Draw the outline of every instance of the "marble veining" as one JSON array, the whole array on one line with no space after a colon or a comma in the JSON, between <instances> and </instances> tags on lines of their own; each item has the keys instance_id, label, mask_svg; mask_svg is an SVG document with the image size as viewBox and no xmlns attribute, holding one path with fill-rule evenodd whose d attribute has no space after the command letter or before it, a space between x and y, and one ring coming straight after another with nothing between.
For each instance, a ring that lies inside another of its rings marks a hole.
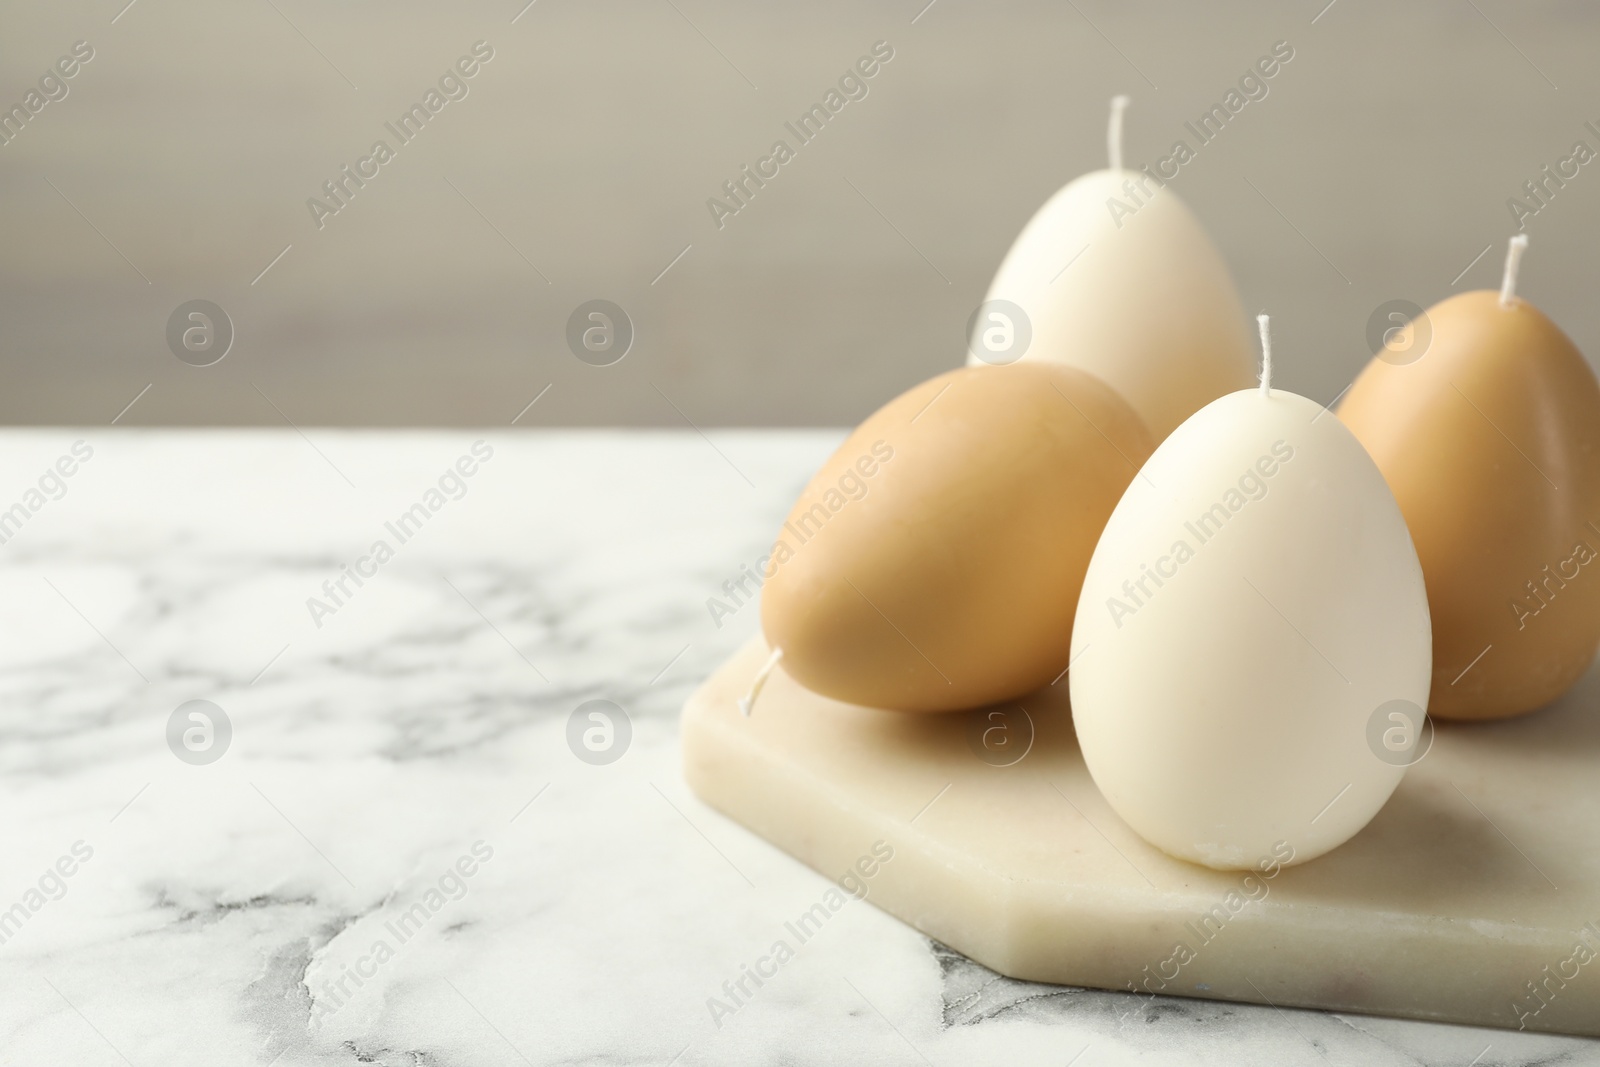
<instances>
[{"instance_id":1,"label":"marble veining","mask_svg":"<svg viewBox=\"0 0 1600 1067\"><path fill-rule=\"evenodd\" d=\"M678 773L677 712L690 690L757 627L753 604L715 621L705 603L761 551L802 481L840 439L840 432L714 433L715 449L695 433L357 432L249 432L78 429L0 433L0 498L17 499L54 455L83 438L96 452L67 490L0 545L0 816L7 861L0 869L0 1062L23 1064L597 1064L1078 1063L1457 1065L1600 1064L1600 1042L1046 986L999 977L865 904L844 908L729 1017L714 1019L706 1004L827 888L827 881L694 800ZM493 447L494 459L318 627L306 604L477 440ZM180 703L211 700L227 715L233 737L219 759L196 766L168 748L168 720ZM628 750L616 761L594 766L573 754L568 720L580 703L614 701L632 725Z\"/></svg>"}]
</instances>

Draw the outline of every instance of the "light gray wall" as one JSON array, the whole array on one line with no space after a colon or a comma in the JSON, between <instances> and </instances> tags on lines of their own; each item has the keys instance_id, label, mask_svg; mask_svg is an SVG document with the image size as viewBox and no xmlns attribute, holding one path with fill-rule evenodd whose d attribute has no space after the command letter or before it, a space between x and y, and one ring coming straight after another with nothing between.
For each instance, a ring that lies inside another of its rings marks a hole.
<instances>
[{"instance_id":1,"label":"light gray wall","mask_svg":"<svg viewBox=\"0 0 1600 1067\"><path fill-rule=\"evenodd\" d=\"M1291 42L1296 57L1174 183L1224 249L1249 309L1273 312L1280 384L1328 401L1366 360L1365 321L1385 299L1434 303L1486 245L1457 288L1496 286L1511 219L1505 200L1580 139L1599 149L1600 7L1492 0L1181 3L935 1L735 4L708 0L540 0L513 22L525 0L450 5L170 0L10 3L0 31L0 101L10 106L80 38L96 55L0 154L1 421L106 423L147 386L121 423L505 424L549 384L521 425L849 425L907 386L962 361L964 325L1019 226L1060 183L1103 164L1106 98L1129 92L1128 156L1152 161L1279 39ZM1598 351L1600 162L1588 165L1532 221L1522 289L1592 355ZM744 163L752 163L878 39L896 53L856 100L720 230L705 203ZM478 39L494 47L494 59L320 231L305 204L343 163L352 163ZM564 324L577 304L600 296L628 310L638 337L622 363L591 368L566 350ZM174 307L196 297L219 303L236 324L235 346L215 367L191 368L168 352L164 328Z\"/></svg>"}]
</instances>

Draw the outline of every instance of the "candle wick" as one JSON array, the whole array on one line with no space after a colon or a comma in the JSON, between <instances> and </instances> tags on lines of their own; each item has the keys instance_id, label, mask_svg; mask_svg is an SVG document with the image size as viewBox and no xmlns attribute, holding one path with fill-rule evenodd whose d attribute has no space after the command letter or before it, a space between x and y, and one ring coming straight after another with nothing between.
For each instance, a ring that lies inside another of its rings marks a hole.
<instances>
[{"instance_id":1,"label":"candle wick","mask_svg":"<svg viewBox=\"0 0 1600 1067\"><path fill-rule=\"evenodd\" d=\"M1271 359L1271 344L1269 328L1269 316L1263 312L1257 316L1262 352L1262 358L1260 378L1260 394L1264 397L1270 397L1272 364Z\"/></svg>"},{"instance_id":2,"label":"candle wick","mask_svg":"<svg viewBox=\"0 0 1600 1067\"><path fill-rule=\"evenodd\" d=\"M1122 170L1123 153L1122 149L1123 135L1123 113L1131 99L1126 95L1116 95L1110 102L1111 110L1108 128L1108 152L1110 168L1113 172Z\"/></svg>"},{"instance_id":3,"label":"candle wick","mask_svg":"<svg viewBox=\"0 0 1600 1067\"><path fill-rule=\"evenodd\" d=\"M749 717L752 711L754 703L760 694L766 683L768 678L783 656L783 651L780 647L772 650L771 654L755 676L746 695L738 702L741 711L745 717Z\"/></svg>"},{"instance_id":4,"label":"candle wick","mask_svg":"<svg viewBox=\"0 0 1600 1067\"><path fill-rule=\"evenodd\" d=\"M1515 297L1515 291L1520 262L1529 240L1527 234L1517 234L1510 239L1506 259L1502 286L1500 294L1500 305L1505 308L1511 307Z\"/></svg>"}]
</instances>

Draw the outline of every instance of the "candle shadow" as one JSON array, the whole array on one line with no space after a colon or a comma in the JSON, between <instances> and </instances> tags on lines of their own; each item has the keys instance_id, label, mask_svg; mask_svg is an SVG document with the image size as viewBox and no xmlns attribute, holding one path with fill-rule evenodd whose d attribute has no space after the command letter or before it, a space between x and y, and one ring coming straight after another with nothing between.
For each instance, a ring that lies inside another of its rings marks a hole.
<instances>
[{"instance_id":1,"label":"candle shadow","mask_svg":"<svg viewBox=\"0 0 1600 1067\"><path fill-rule=\"evenodd\" d=\"M1283 889L1309 900L1331 903L1341 897L1405 911L1419 910L1488 921L1544 925L1554 904L1567 908L1593 889L1595 856L1600 847L1600 667L1594 664L1571 690L1544 710L1506 721L1436 723L1433 749L1408 774L1384 808L1354 839L1327 855L1284 873Z\"/></svg>"}]
</instances>

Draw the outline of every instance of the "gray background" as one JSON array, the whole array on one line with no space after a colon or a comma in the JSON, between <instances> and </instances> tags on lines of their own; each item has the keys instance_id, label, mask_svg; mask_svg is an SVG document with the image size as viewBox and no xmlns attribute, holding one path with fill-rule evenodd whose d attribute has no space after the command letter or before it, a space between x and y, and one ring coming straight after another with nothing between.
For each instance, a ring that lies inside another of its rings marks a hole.
<instances>
[{"instance_id":1,"label":"gray background","mask_svg":"<svg viewBox=\"0 0 1600 1067\"><path fill-rule=\"evenodd\" d=\"M75 40L88 39L97 55L0 156L1 422L106 424L139 395L119 424L505 425L549 384L518 425L845 425L964 356L963 328L1012 238L1041 201L1077 173L1104 166L1106 98L1127 91L1129 160L1153 161L1276 40L1291 42L1296 57L1172 185L1208 225L1236 274L1247 309L1274 313L1279 383L1327 402L1365 361L1367 316L1389 298L1432 304L1489 244L1455 289L1497 286L1512 194L1581 138L1600 149L1584 120L1600 120L1600 10L1590 4L1463 0L1391 5L1362 0L1301 3L934 2L738 4L705 0L537 0L442 5L354 3L74 0L0 8L0 101L9 107ZM1597 160L1532 220L1522 290L1591 354L1600 349L1600 309L1591 298L1600 176ZM897 55L831 125L719 232L704 203L881 38ZM339 215L317 231L304 204L480 38L496 57ZM638 334L631 353L611 368L583 365L565 348L565 321L576 305L598 296L628 309ZM164 344L167 315L194 297L223 305L238 331L231 354L212 368L181 364Z\"/></svg>"}]
</instances>

